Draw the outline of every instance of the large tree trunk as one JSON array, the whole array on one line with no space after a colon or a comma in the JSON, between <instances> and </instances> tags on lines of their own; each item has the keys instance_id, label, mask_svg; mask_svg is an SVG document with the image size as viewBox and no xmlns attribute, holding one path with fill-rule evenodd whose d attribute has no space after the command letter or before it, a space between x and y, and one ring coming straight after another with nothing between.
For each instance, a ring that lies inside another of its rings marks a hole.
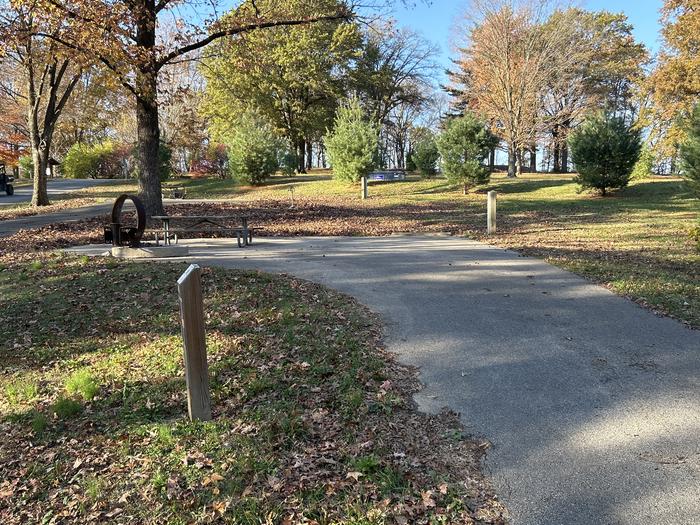
<instances>
[{"instance_id":1,"label":"large tree trunk","mask_svg":"<svg viewBox=\"0 0 700 525\"><path fill-rule=\"evenodd\" d=\"M491 148L489 154L489 171L493 173L495 166L495 160L496 148Z\"/></svg>"},{"instance_id":2,"label":"large tree trunk","mask_svg":"<svg viewBox=\"0 0 700 525\"><path fill-rule=\"evenodd\" d=\"M139 196L143 202L148 217L156 215L164 215L159 164L160 132L157 93L157 84L158 68L155 55L157 18L155 3L153 0L139 0L138 15L136 21L137 30L136 41L143 54L141 58L144 62L137 72L135 82L138 151L139 177Z\"/></svg>"},{"instance_id":3,"label":"large tree trunk","mask_svg":"<svg viewBox=\"0 0 700 525\"><path fill-rule=\"evenodd\" d=\"M313 146L311 141L306 142L306 169L310 171L313 167Z\"/></svg>"},{"instance_id":4,"label":"large tree trunk","mask_svg":"<svg viewBox=\"0 0 700 525\"><path fill-rule=\"evenodd\" d=\"M530 172L532 173L536 173L537 171L537 147L535 144L529 152L530 154Z\"/></svg>"},{"instance_id":5,"label":"large tree trunk","mask_svg":"<svg viewBox=\"0 0 700 525\"><path fill-rule=\"evenodd\" d=\"M32 145L33 177L33 190L31 204L33 206L44 206L50 204L47 189L47 172L49 161L48 146L42 144L38 146Z\"/></svg>"},{"instance_id":6,"label":"large tree trunk","mask_svg":"<svg viewBox=\"0 0 700 525\"><path fill-rule=\"evenodd\" d=\"M559 131L558 126L555 126L552 130L552 140L551 144L552 150L552 156L553 164L552 171L555 173L559 173L561 170L560 152Z\"/></svg>"},{"instance_id":7,"label":"large tree trunk","mask_svg":"<svg viewBox=\"0 0 700 525\"><path fill-rule=\"evenodd\" d=\"M519 176L518 177L522 175L523 155L523 151L522 149L518 149L515 154L516 160L516 176Z\"/></svg>"},{"instance_id":8,"label":"large tree trunk","mask_svg":"<svg viewBox=\"0 0 700 525\"><path fill-rule=\"evenodd\" d=\"M508 151L508 169L507 174L508 178L516 178L516 162L517 152L515 147L513 144L509 144Z\"/></svg>"},{"instance_id":9,"label":"large tree trunk","mask_svg":"<svg viewBox=\"0 0 700 525\"><path fill-rule=\"evenodd\" d=\"M563 173L567 173L568 171L568 145L566 142L562 142L560 150L561 154L561 172Z\"/></svg>"},{"instance_id":10,"label":"large tree trunk","mask_svg":"<svg viewBox=\"0 0 700 525\"><path fill-rule=\"evenodd\" d=\"M137 97L137 126L138 148L139 178L138 192L143 203L148 217L156 215L164 215L162 199L162 188L159 170L159 158L160 136L158 116L158 106L156 96L155 76L148 75L149 78L143 79L144 83L150 83L146 89L142 83L141 96ZM144 91L152 91L146 97Z\"/></svg>"},{"instance_id":11,"label":"large tree trunk","mask_svg":"<svg viewBox=\"0 0 700 525\"><path fill-rule=\"evenodd\" d=\"M306 173L305 154L306 148L305 141L301 140L297 142L296 150L297 154L297 171L299 174Z\"/></svg>"}]
</instances>

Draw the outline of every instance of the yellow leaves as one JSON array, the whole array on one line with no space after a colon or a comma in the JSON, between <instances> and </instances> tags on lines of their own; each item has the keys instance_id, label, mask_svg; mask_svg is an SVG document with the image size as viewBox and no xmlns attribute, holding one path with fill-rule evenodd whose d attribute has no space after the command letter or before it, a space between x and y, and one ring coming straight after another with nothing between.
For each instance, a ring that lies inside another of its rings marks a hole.
<instances>
[{"instance_id":1,"label":"yellow leaves","mask_svg":"<svg viewBox=\"0 0 700 525\"><path fill-rule=\"evenodd\" d=\"M213 473L210 475L205 477L202 481L202 486L206 487L207 486L211 484L215 484L224 479L224 477L217 473Z\"/></svg>"}]
</instances>

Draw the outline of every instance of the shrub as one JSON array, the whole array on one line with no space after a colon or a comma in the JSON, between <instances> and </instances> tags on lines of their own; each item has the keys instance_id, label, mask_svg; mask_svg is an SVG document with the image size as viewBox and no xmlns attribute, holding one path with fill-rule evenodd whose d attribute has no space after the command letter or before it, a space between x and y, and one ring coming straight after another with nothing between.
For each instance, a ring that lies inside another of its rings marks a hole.
<instances>
[{"instance_id":1,"label":"shrub","mask_svg":"<svg viewBox=\"0 0 700 525\"><path fill-rule=\"evenodd\" d=\"M583 189L596 189L604 196L609 189L624 188L629 182L632 171L640 156L641 146L640 132L625 124L624 119L606 114L600 113L590 117L577 129L570 135L569 144L572 161L579 175L574 179Z\"/></svg>"},{"instance_id":2,"label":"shrub","mask_svg":"<svg viewBox=\"0 0 700 525\"><path fill-rule=\"evenodd\" d=\"M31 155L27 155L19 158L18 163L20 171L20 177L29 178L33 178L33 161Z\"/></svg>"},{"instance_id":3,"label":"shrub","mask_svg":"<svg viewBox=\"0 0 700 525\"><path fill-rule=\"evenodd\" d=\"M261 184L278 169L278 153L280 146L280 142L271 126L255 114L248 114L239 117L232 133L228 136L226 141L229 157L229 170L233 178L242 182L255 185Z\"/></svg>"},{"instance_id":4,"label":"shrub","mask_svg":"<svg viewBox=\"0 0 700 525\"><path fill-rule=\"evenodd\" d=\"M295 175L298 164L298 155L292 150L288 148L282 148L279 153L279 167L284 175L290 177Z\"/></svg>"},{"instance_id":5,"label":"shrub","mask_svg":"<svg viewBox=\"0 0 700 525\"><path fill-rule=\"evenodd\" d=\"M694 227L689 231L689 236L695 245L696 250L700 253L700 225L698 225Z\"/></svg>"},{"instance_id":6,"label":"shrub","mask_svg":"<svg viewBox=\"0 0 700 525\"><path fill-rule=\"evenodd\" d=\"M410 149L406 157L406 160L405 167L407 171L412 172L417 170L417 167L414 161L413 157L414 153L413 149Z\"/></svg>"},{"instance_id":7,"label":"shrub","mask_svg":"<svg viewBox=\"0 0 700 525\"><path fill-rule=\"evenodd\" d=\"M692 114L686 127L687 138L681 147L681 165L682 173L688 185L693 193L700 199L700 104L696 105Z\"/></svg>"},{"instance_id":8,"label":"shrub","mask_svg":"<svg viewBox=\"0 0 700 525\"><path fill-rule=\"evenodd\" d=\"M38 391L38 387L36 383L25 380L18 380L6 384L4 389L7 400L11 406L31 401L36 398Z\"/></svg>"},{"instance_id":9,"label":"shrub","mask_svg":"<svg viewBox=\"0 0 700 525\"><path fill-rule=\"evenodd\" d=\"M433 177L437 171L437 164L440 156L437 145L433 136L431 135L425 137L415 144L411 157L413 163L423 177L428 178Z\"/></svg>"},{"instance_id":10,"label":"shrub","mask_svg":"<svg viewBox=\"0 0 700 525\"><path fill-rule=\"evenodd\" d=\"M159 167L159 177L161 181L164 181L171 177L172 171L172 150L169 145L161 141L159 145L158 155Z\"/></svg>"},{"instance_id":11,"label":"shrub","mask_svg":"<svg viewBox=\"0 0 700 525\"><path fill-rule=\"evenodd\" d=\"M464 193L471 187L487 183L490 176L489 172L484 163L489 151L488 147L489 135L483 123L471 113L467 113L463 116L451 119L436 141L441 158L442 170L449 181L453 183L462 185Z\"/></svg>"},{"instance_id":12,"label":"shrub","mask_svg":"<svg viewBox=\"0 0 700 525\"><path fill-rule=\"evenodd\" d=\"M66 419L74 416L80 413L83 407L78 401L67 398L60 398L52 405L51 410L59 419Z\"/></svg>"},{"instance_id":13,"label":"shrub","mask_svg":"<svg viewBox=\"0 0 700 525\"><path fill-rule=\"evenodd\" d=\"M31 413L31 426L34 433L38 435L42 433L45 429L48 422L46 416L37 410L33 410Z\"/></svg>"},{"instance_id":14,"label":"shrub","mask_svg":"<svg viewBox=\"0 0 700 525\"><path fill-rule=\"evenodd\" d=\"M375 126L367 120L357 98L353 97L339 108L335 120L333 130L327 133L324 139L335 178L351 182L356 182L369 174L376 165L378 146L378 132Z\"/></svg>"},{"instance_id":15,"label":"shrub","mask_svg":"<svg viewBox=\"0 0 700 525\"><path fill-rule=\"evenodd\" d=\"M105 142L92 145L77 143L72 145L67 153L62 166L64 175L69 178L81 179L90 178L112 178L118 176L121 171L120 162L118 158L115 154L115 148L113 142Z\"/></svg>"},{"instance_id":16,"label":"shrub","mask_svg":"<svg viewBox=\"0 0 700 525\"><path fill-rule=\"evenodd\" d=\"M94 376L86 369L82 369L73 373L66 382L65 387L69 394L79 394L84 400L90 400L94 398L99 391L99 386Z\"/></svg>"},{"instance_id":17,"label":"shrub","mask_svg":"<svg viewBox=\"0 0 700 525\"><path fill-rule=\"evenodd\" d=\"M101 161L100 154L106 150L102 145L93 146L77 143L71 146L67 153L62 165L63 172L66 177L76 179L93 178L97 178Z\"/></svg>"},{"instance_id":18,"label":"shrub","mask_svg":"<svg viewBox=\"0 0 700 525\"><path fill-rule=\"evenodd\" d=\"M639 158L634 167L630 178L634 180L640 180L648 178L653 174L654 164L655 160L653 151L651 149L648 145L643 145Z\"/></svg>"}]
</instances>

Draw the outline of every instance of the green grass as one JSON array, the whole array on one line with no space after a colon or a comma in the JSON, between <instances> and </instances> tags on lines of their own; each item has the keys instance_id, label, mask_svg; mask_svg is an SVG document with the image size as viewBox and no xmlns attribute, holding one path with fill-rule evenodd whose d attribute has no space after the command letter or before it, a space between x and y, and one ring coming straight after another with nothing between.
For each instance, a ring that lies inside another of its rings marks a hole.
<instances>
[{"instance_id":1,"label":"green grass","mask_svg":"<svg viewBox=\"0 0 700 525\"><path fill-rule=\"evenodd\" d=\"M70 375L66 381L65 386L68 393L73 394L78 394L85 400L91 400L96 396L99 391L99 386L96 379L89 369L81 369Z\"/></svg>"},{"instance_id":2,"label":"green grass","mask_svg":"<svg viewBox=\"0 0 700 525\"><path fill-rule=\"evenodd\" d=\"M7 395L0 398L0 423L3 427L0 478L13 486L0 511L0 521L40 522L44 516L61 515L66 521L83 522L96 512L128 522L169 523L204 523L216 519L228 523L281 523L285 518L330 523L388 523L440 477L480 476L459 466L434 465L434 457L463 458L465 464L477 464L470 451L440 437L450 426L438 417L417 414L406 399L389 412L372 408L389 394L380 387L388 377L395 386L412 375L390 363L377 346L378 327L371 313L346 297L307 282L260 273L213 269L204 271L207 346L214 417L213 422L188 422L175 282L185 264L148 264L53 255L24 261L4 260L0 278L0 322L5 328L0 344L0 387ZM466 510L422 509L423 519L461 520L475 512L481 503ZM413 448L411 458L394 457L395 446ZM464 490L462 497L485 502L482 494ZM346 476L358 467L367 474L357 481ZM390 393L400 399L410 395L408 387ZM416 435L428 447L415 448ZM418 467L413 458L425 456Z\"/></svg>"}]
</instances>

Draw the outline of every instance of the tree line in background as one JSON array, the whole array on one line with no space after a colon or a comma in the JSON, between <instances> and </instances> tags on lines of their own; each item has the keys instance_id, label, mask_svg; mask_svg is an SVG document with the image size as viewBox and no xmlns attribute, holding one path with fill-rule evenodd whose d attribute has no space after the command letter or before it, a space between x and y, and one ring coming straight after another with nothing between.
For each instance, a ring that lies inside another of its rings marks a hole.
<instances>
[{"instance_id":1,"label":"tree line in background","mask_svg":"<svg viewBox=\"0 0 700 525\"><path fill-rule=\"evenodd\" d=\"M575 166L581 185L603 191L625 185L631 176L647 176L650 172L697 174L698 111L692 112L700 93L700 60L697 55L700 14L690 0L665 0L662 14L664 48L655 60L635 38L625 15L572 8L550 10L544 2L473 1L469 6L447 86L437 86L436 47L418 34L382 17L361 25L353 8L342 0L245 1L221 15L215 1L208 16L193 16L197 2L139 0L125 1L0 0L0 162L33 173L35 205L47 204L46 175L57 164L64 176L139 177L139 190L151 214L162 212L161 180L170 173L231 176L255 185L280 169L289 175L332 164L337 177L354 180L376 167L417 169L428 178L440 171L465 190L485 181L503 155L509 177L536 170L564 172Z\"/></svg>"}]
</instances>

